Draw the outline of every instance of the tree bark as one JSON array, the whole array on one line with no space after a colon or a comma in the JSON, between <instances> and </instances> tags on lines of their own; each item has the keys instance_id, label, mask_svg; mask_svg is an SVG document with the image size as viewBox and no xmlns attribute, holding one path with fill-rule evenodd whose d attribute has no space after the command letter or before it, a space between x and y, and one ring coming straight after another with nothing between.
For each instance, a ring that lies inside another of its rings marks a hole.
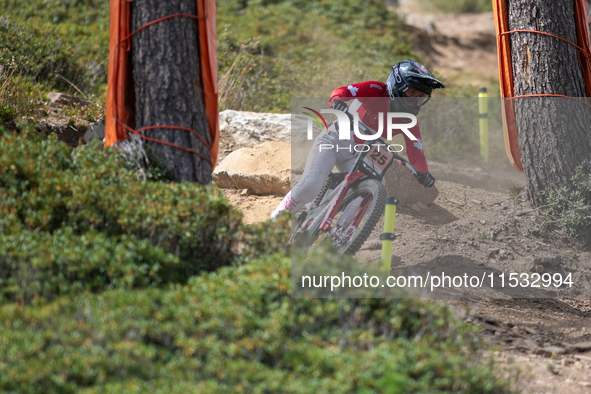
<instances>
[{"instance_id":1,"label":"tree bark","mask_svg":"<svg viewBox=\"0 0 591 394\"><path fill-rule=\"evenodd\" d=\"M544 201L544 189L572 188L571 180L577 166L582 166L587 173L591 173L591 108L573 99L555 97L515 98L515 112L519 135L518 139L522 163L527 181L528 196L534 205L542 205ZM553 94L585 98L585 86L578 57L578 49L567 43L552 37L536 33L517 32L510 34L515 96L538 94ZM507 0L510 30L537 30L555 35L577 44L574 16L574 2L570 0Z\"/></svg>"},{"instance_id":2,"label":"tree bark","mask_svg":"<svg viewBox=\"0 0 591 394\"><path fill-rule=\"evenodd\" d=\"M137 33L131 38L132 58L132 74L135 87L136 105L136 129L143 127L160 125L185 127L194 130L210 144L207 118L206 120L201 73L197 23L196 19L185 17L175 17L154 24ZM163 164L171 170L174 182L195 181L204 184L211 183L211 164L193 153L158 143L146 141L147 145ZM196 0L136 0L131 3L131 27L132 31L152 21L169 15L181 13L197 15ZM187 131L162 128L144 131L143 135L194 150L209 159L210 155L209 149L192 133Z\"/></svg>"}]
</instances>

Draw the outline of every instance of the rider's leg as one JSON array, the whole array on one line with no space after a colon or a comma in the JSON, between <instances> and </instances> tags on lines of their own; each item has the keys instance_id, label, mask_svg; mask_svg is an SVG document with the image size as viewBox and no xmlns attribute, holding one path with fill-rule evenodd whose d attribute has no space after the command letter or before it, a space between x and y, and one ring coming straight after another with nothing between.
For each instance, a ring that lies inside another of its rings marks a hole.
<instances>
[{"instance_id":1,"label":"rider's leg","mask_svg":"<svg viewBox=\"0 0 591 394\"><path fill-rule=\"evenodd\" d=\"M284 198L271 215L273 219L286 210L293 213L296 213L315 198L318 194L338 160L338 153L335 148L338 144L338 135L334 123L330 123L328 131L319 135L308 155L305 168L302 177L297 184Z\"/></svg>"}]
</instances>

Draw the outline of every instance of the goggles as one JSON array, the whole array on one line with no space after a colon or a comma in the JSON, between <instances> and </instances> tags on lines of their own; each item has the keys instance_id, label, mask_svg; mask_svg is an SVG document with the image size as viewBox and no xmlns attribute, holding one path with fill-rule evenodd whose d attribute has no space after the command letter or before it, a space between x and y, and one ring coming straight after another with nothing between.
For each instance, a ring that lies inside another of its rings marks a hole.
<instances>
[{"instance_id":1,"label":"goggles","mask_svg":"<svg viewBox=\"0 0 591 394\"><path fill-rule=\"evenodd\" d=\"M402 92L404 97L405 101L410 102L415 104L415 106L419 107L423 105L430 100L431 96L417 89L410 87L408 87Z\"/></svg>"}]
</instances>

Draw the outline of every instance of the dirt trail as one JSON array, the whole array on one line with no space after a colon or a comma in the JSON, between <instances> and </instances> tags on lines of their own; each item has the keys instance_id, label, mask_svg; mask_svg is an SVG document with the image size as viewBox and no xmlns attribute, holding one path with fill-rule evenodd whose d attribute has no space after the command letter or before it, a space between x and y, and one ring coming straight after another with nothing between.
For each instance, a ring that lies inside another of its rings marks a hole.
<instances>
[{"instance_id":1,"label":"dirt trail","mask_svg":"<svg viewBox=\"0 0 591 394\"><path fill-rule=\"evenodd\" d=\"M496 37L493 12L477 14L449 15L434 14L433 10L420 1L416 0L400 0L397 10L408 26L415 49L421 53L431 68L445 77L451 77L455 80L478 86L490 84L498 79L498 67L496 49Z\"/></svg>"}]
</instances>

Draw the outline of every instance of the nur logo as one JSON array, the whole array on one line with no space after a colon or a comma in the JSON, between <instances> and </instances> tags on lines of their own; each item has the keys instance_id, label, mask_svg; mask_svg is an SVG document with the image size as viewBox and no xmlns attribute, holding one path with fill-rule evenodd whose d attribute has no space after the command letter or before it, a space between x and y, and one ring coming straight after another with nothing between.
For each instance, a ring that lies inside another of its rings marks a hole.
<instances>
[{"instance_id":1,"label":"nur logo","mask_svg":"<svg viewBox=\"0 0 591 394\"><path fill-rule=\"evenodd\" d=\"M327 122L321 114L331 113L337 117L339 124L339 140L350 140L351 136L351 122L348 114L342 111L331 109L321 109L320 112L308 107L302 107L314 113L315 115L308 112L302 112L309 116L307 128L307 140L313 140L313 127L312 118L316 121L322 131L322 124L328 130ZM386 125L387 140L392 140L394 130L401 130L411 141L419 141L409 130L417 124L417 117L409 113L387 112L385 117L386 119ZM384 127L384 113L378 112L379 125L377 131L370 128L360 121L356 110L353 114L353 131L358 138L365 141L376 140L383 135ZM400 119L410 119L409 123L394 123Z\"/></svg>"},{"instance_id":2,"label":"nur logo","mask_svg":"<svg viewBox=\"0 0 591 394\"><path fill-rule=\"evenodd\" d=\"M320 127L321 131L322 129L322 125L320 122L319 118L321 119L327 131L328 127L327 124L323 116L317 111L311 108L307 107L302 107L312 112L318 116L315 116L307 112L302 112L306 115L311 116L309 117L313 118L308 120L308 132L307 137L308 141L313 139L312 126L312 119L314 119Z\"/></svg>"}]
</instances>

